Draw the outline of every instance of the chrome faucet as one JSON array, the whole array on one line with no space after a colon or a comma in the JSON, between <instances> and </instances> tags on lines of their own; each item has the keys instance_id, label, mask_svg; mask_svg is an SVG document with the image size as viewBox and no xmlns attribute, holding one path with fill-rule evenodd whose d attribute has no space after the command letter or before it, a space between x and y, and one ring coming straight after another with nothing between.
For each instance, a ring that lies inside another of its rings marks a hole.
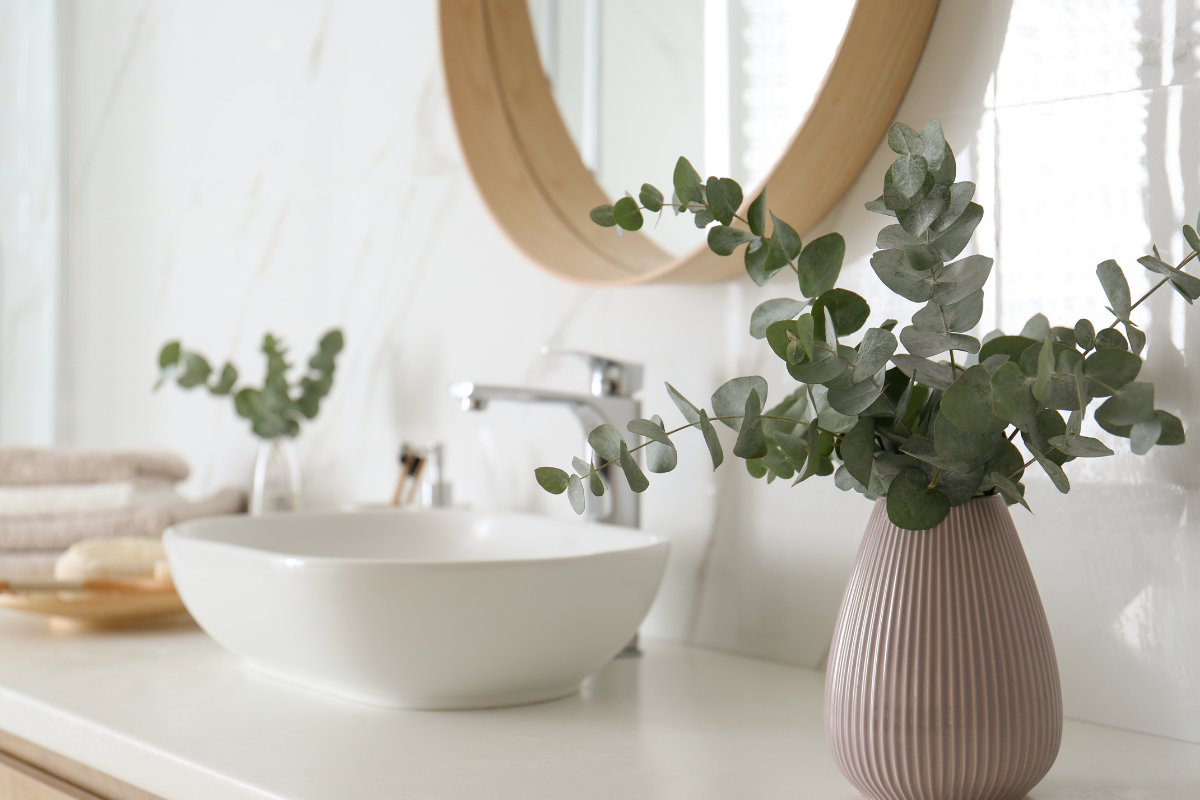
<instances>
[{"instance_id":1,"label":"chrome faucet","mask_svg":"<svg viewBox=\"0 0 1200 800\"><path fill-rule=\"evenodd\" d=\"M642 365L626 363L588 353L564 351L543 347L543 354L565 355L586 358L591 369L591 395L578 395L542 389L479 385L471 382L454 383L449 387L450 395L461 399L463 411L477 411L485 409L490 401L561 404L567 406L575 415L584 429L585 436L594 428L604 423L611 424L619 430L631 449L640 443L641 438L626 431L626 423L641 416L641 403L631 396L642 388ZM615 464L598 470L606 485L605 497L597 498L588 493L585 515L589 521L635 527L640 526L639 496L630 489L619 467ZM585 455L590 463L598 465L603 461L587 446Z\"/></svg>"}]
</instances>

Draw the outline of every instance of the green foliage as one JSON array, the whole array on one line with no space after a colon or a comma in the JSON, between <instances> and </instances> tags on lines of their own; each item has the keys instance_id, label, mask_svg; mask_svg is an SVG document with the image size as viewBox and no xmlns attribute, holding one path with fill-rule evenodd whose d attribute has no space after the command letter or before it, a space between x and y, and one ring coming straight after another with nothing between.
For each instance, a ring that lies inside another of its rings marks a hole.
<instances>
[{"instance_id":1,"label":"green foliage","mask_svg":"<svg viewBox=\"0 0 1200 800\"><path fill-rule=\"evenodd\" d=\"M315 418L320 409L320 401L331 392L337 355L345 347L342 331L334 329L326 333L319 342L317 350L308 363L309 370L294 386L289 383L287 374L292 365L285 359L287 351L271 333L265 334L261 347L267 362L266 374L261 388L246 386L235 390L239 371L227 362L216 376L207 360L199 354L183 350L179 342L169 342L161 349L158 360L160 373L155 389L173 378L178 385L187 389L204 386L215 396L232 395L236 414L250 421L253 433L263 439L299 435L301 420ZM550 477L543 479L543 472L538 472L538 482L550 492L557 483Z\"/></svg>"},{"instance_id":2,"label":"green foliage","mask_svg":"<svg viewBox=\"0 0 1200 800\"><path fill-rule=\"evenodd\" d=\"M1161 280L1135 302L1122 268L1112 259L1095 269L1114 321L1100 330L1089 318L1056 327L1044 314L1035 314L1015 336L997 330L980 340L972 334L981 320L993 260L981 255L961 256L983 216L972 182L957 182L955 158L936 119L918 131L897 122L888 132L887 143L897 156L883 177L883 192L865 208L895 219L880 231L869 263L884 287L919 306L896 336L894 319L869 327L852 343L872 315L867 299L837 286L847 247L840 234L828 233L805 244L791 226L770 212L765 189L743 210L742 187L727 177L702 178L685 158L678 159L673 176L674 198L665 204L660 191L645 183L637 201L628 196L591 212L597 225L638 230L643 209L657 213L666 204L708 229L709 248L726 257L742 248L747 275L761 287L782 271L794 271L800 298L778 297L762 302L751 315L750 335L764 340L799 386L774 408L766 408L767 382L759 376L733 378L712 394L710 411L694 405L668 383L666 391L686 422L669 432L659 417L629 422L629 431L648 440L630 448L612 426L599 426L588 439L601 459L620 465L635 492L647 486L634 455L644 447L651 472L671 472L678 458L671 436L687 428L699 427L715 470L725 458L714 420L738 432L732 454L743 459L752 478L798 482L831 474L838 489L885 500L890 519L900 527L917 530L935 527L952 508L980 495L1000 494L1008 504L1027 505L1022 477L1036 463L1062 493L1071 488L1064 466L1075 459L1113 455L1107 443L1082 433L1089 406L1095 423L1109 435L1129 439L1132 453L1185 443L1182 421L1155 405L1153 384L1140 380L1146 336L1133 318L1136 308L1158 287L1169 284L1189 303L1200 298L1200 279L1182 269L1200 254L1200 237L1192 226L1182 228L1190 252L1178 266L1165 262L1157 250L1137 261ZM592 465L576 458L576 474L540 467L536 478L549 492L570 494L574 480L597 479ZM209 381L209 365L164 348L164 359L183 366L187 381Z\"/></svg>"}]
</instances>

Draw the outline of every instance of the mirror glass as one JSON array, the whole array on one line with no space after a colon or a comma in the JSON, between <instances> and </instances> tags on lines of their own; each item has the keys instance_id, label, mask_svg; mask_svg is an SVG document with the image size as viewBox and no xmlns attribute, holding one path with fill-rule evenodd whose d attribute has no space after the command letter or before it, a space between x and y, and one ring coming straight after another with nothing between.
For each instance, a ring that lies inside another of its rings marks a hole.
<instances>
[{"instance_id":1,"label":"mirror glass","mask_svg":"<svg viewBox=\"0 0 1200 800\"><path fill-rule=\"evenodd\" d=\"M583 160L607 195L614 199L628 192L636 196L643 182L651 182L669 196L673 165L680 155L686 156L701 174L734 177L748 193L770 172L812 104L841 43L855 0L607 0L527 0L541 60L563 120ZM672 255L681 255L702 240L691 226L648 219L643 231Z\"/></svg>"}]
</instances>

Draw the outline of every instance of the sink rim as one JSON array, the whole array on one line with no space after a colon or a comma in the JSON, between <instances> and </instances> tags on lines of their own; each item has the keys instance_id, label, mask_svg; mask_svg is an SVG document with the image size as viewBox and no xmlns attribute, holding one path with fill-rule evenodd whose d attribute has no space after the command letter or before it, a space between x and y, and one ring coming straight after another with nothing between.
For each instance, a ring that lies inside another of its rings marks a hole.
<instances>
[{"instance_id":1,"label":"sink rim","mask_svg":"<svg viewBox=\"0 0 1200 800\"><path fill-rule=\"evenodd\" d=\"M510 565L514 566L566 562L614 554L631 553L659 548L669 548L671 542L666 537L639 529L612 525L586 525L602 535L604 529L610 529L624 537L637 537L642 541L625 543L615 542L610 546L580 553L512 558L480 558L446 559L342 556L293 553L271 550L249 544L215 540L202 535L205 528L222 526L232 520L254 526L257 520L272 521L287 517L344 519L358 517L399 517L411 515L440 515L483 516L533 520L542 525L547 521L567 527L573 524L549 516L518 512L481 512L458 509L431 509L409 510L382 509L349 511L333 509L305 509L291 512L254 517L244 514L230 514L191 519L172 524L162 535L170 557L170 544L179 540L189 546L236 552L248 557L272 561L286 560L289 570L312 566L348 566L446 568Z\"/></svg>"}]
</instances>

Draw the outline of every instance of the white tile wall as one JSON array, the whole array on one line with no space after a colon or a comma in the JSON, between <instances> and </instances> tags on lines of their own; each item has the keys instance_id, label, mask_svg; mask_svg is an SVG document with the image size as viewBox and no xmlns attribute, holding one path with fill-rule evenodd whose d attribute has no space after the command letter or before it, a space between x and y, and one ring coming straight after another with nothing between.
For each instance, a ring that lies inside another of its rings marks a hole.
<instances>
[{"instance_id":1,"label":"white tile wall","mask_svg":"<svg viewBox=\"0 0 1200 800\"><path fill-rule=\"evenodd\" d=\"M172 389L151 395L155 349L170 336L255 372L257 339L265 328L286 336L300 358L323 329L341 324L349 342L331 399L298 443L314 503L380 499L390 490L399 440L445 440L459 497L477 507L569 513L532 484L532 466L566 461L580 435L565 414L509 406L464 416L442 390L454 378L582 388L583 368L536 355L546 341L645 362L647 410L673 413L660 387L664 378L699 399L732 374L781 375L776 360L745 334L749 312L760 300L787 292L784 282L760 290L744 279L720 286L585 290L555 281L522 258L488 218L458 152L441 83L434 3L278 2L194 4L113 0L75 7L72 300L73 418L79 445L169 445L195 464L192 492L248 480L254 442L226 404ZM1037 309L1063 324L1105 314L1093 266L1115 256L1139 286L1137 259L1151 243L1178 254L1177 225L1200 211L1194 0L1115 0L1086 4L1037 0L945 0L900 118L915 126L938 114L989 215L972 246L999 259L988 319L1013 330ZM1035 515L1016 514L1057 638L1068 715L1200 741L1199 661L1200 533L1193 519L1200 442L1071 468L1073 496L1061 498L1045 480L1030 479ZM806 665L820 665L868 504L815 481L794 489L752 483L736 463L711 475L698 442L688 440L677 473L657 478L645 500L646 524L676 538L670 576L646 629L654 634ZM1161 404L1195 426L1197 312L1164 295L1144 310ZM914 309L884 294L866 265L882 218L864 212L891 157L883 149L817 232L840 229L850 242L844 284L878 299L877 314L906 318Z\"/></svg>"}]
</instances>

